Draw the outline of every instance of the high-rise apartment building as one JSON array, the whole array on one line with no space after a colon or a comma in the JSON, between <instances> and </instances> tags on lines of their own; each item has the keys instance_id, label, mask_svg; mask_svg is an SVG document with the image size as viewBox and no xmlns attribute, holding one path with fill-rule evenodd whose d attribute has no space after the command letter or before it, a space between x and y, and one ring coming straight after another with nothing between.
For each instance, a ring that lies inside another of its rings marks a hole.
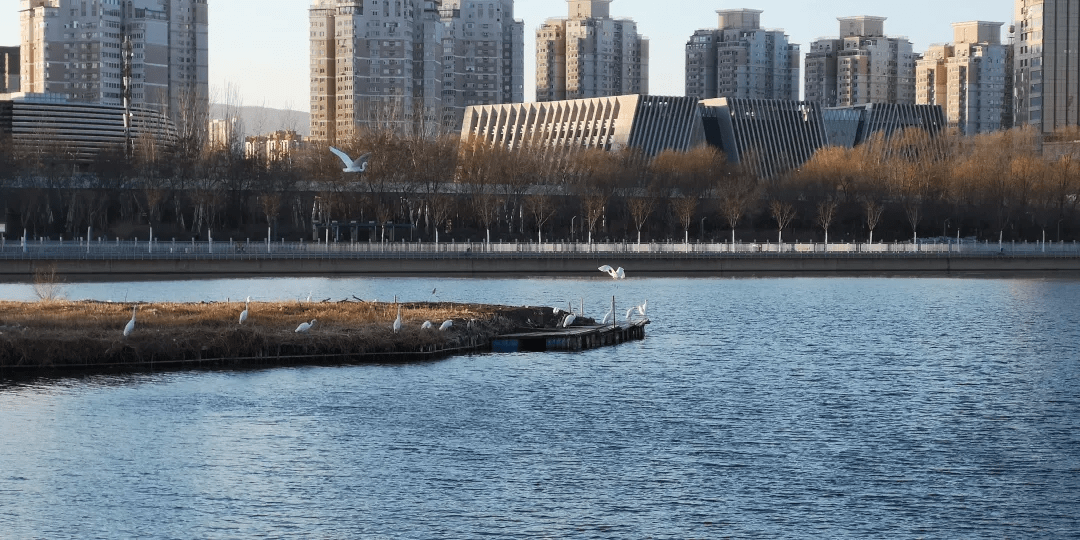
<instances>
[{"instance_id":1,"label":"high-rise apartment building","mask_svg":"<svg viewBox=\"0 0 1080 540\"><path fill-rule=\"evenodd\" d=\"M205 111L208 104L208 58L207 37L208 17L206 0L21 0L21 84L23 92L59 94L74 102L97 103L108 105L141 105L161 111L175 119L188 109L199 108Z\"/></svg>"},{"instance_id":2,"label":"high-rise apartment building","mask_svg":"<svg viewBox=\"0 0 1080 540\"><path fill-rule=\"evenodd\" d=\"M805 100L821 103L825 107L850 106L872 103L915 104L915 86L914 77L916 57L910 41L903 37L886 37L884 33L884 17L858 16L840 18L840 34L838 38L819 39L812 43L805 59Z\"/></svg>"},{"instance_id":3,"label":"high-rise apartment building","mask_svg":"<svg viewBox=\"0 0 1080 540\"><path fill-rule=\"evenodd\" d=\"M1006 127L1009 116L1006 106L1007 78L1011 76L1007 46L1001 43L1001 28L1004 23L976 21L953 24L954 40L953 44L933 45L916 63L916 104L941 105L950 126L957 127L964 135L996 131Z\"/></svg>"},{"instance_id":4,"label":"high-rise apartment building","mask_svg":"<svg viewBox=\"0 0 1080 540\"><path fill-rule=\"evenodd\" d=\"M1032 125L1047 135L1061 128L1080 125L1080 4L1075 0L1016 0L1016 21L1014 51L1015 122L1019 125Z\"/></svg>"},{"instance_id":5,"label":"high-rise apartment building","mask_svg":"<svg viewBox=\"0 0 1080 540\"><path fill-rule=\"evenodd\" d=\"M611 19L610 14L610 0L568 0L569 18L548 19L536 32L536 97L539 102L620 95L648 93L648 72L649 42L637 32L636 22L626 19Z\"/></svg>"},{"instance_id":6,"label":"high-rise apartment building","mask_svg":"<svg viewBox=\"0 0 1080 540\"><path fill-rule=\"evenodd\" d=\"M697 30L686 45L685 80L686 96L701 99L723 97L757 99L773 99L798 100L800 51L799 46L790 44L784 30L765 30L760 27L760 10L746 9L718 10L719 20L718 29Z\"/></svg>"},{"instance_id":7,"label":"high-rise apartment building","mask_svg":"<svg viewBox=\"0 0 1080 540\"><path fill-rule=\"evenodd\" d=\"M20 91L20 74L19 47L15 46L11 47L0 47L0 94L9 93L15 93Z\"/></svg>"},{"instance_id":8,"label":"high-rise apartment building","mask_svg":"<svg viewBox=\"0 0 1080 540\"><path fill-rule=\"evenodd\" d=\"M443 25L443 77L441 82L443 114L443 127L445 131L458 131L461 127L465 109L470 106L524 102L524 21L514 19L514 0L443 0L441 11Z\"/></svg>"},{"instance_id":9,"label":"high-rise apartment building","mask_svg":"<svg viewBox=\"0 0 1080 540\"><path fill-rule=\"evenodd\" d=\"M428 132L437 131L441 121L442 31L438 0L315 0L310 9L310 83L311 139L331 144L351 138L359 127L387 127Z\"/></svg>"}]
</instances>

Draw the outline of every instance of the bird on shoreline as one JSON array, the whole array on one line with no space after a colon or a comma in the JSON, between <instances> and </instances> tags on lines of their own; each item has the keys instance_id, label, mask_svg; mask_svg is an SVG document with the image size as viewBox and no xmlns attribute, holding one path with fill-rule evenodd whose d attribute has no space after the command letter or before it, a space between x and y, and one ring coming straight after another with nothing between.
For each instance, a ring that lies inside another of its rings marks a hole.
<instances>
[{"instance_id":1,"label":"bird on shoreline","mask_svg":"<svg viewBox=\"0 0 1080 540\"><path fill-rule=\"evenodd\" d=\"M239 325L243 325L249 316L249 312L250 296L248 296L245 303L245 308L240 315L239 320Z\"/></svg>"},{"instance_id":2,"label":"bird on shoreline","mask_svg":"<svg viewBox=\"0 0 1080 540\"><path fill-rule=\"evenodd\" d=\"M453 325L453 321L451 320L446 320L440 325L439 329L440 331L444 331L452 327Z\"/></svg>"},{"instance_id":3,"label":"bird on shoreline","mask_svg":"<svg viewBox=\"0 0 1080 540\"><path fill-rule=\"evenodd\" d=\"M132 318L130 320L126 325L123 331L123 336L128 338L133 331L135 327L136 319L136 314L137 306L133 306Z\"/></svg>"},{"instance_id":4,"label":"bird on shoreline","mask_svg":"<svg viewBox=\"0 0 1080 540\"><path fill-rule=\"evenodd\" d=\"M393 324L393 332L398 333L402 326L401 309L399 304L397 307L397 316ZM396 302L396 296L395 298L395 304Z\"/></svg>"},{"instance_id":5,"label":"bird on shoreline","mask_svg":"<svg viewBox=\"0 0 1080 540\"><path fill-rule=\"evenodd\" d=\"M609 265L603 265L597 269L610 275L613 279L618 280L625 279L625 270L621 267L614 269Z\"/></svg>"},{"instance_id":6,"label":"bird on shoreline","mask_svg":"<svg viewBox=\"0 0 1080 540\"><path fill-rule=\"evenodd\" d=\"M313 319L309 322L302 323L296 328L295 333L308 333L311 328L316 324L316 319Z\"/></svg>"}]
</instances>

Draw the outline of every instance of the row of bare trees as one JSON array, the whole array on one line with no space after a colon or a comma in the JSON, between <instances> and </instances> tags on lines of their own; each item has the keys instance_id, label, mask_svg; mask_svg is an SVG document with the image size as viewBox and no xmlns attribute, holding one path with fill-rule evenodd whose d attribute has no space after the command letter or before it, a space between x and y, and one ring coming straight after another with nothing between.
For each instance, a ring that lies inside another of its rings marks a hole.
<instances>
[{"instance_id":1,"label":"row of bare trees","mask_svg":"<svg viewBox=\"0 0 1080 540\"><path fill-rule=\"evenodd\" d=\"M438 137L403 134L389 130L359 131L340 146L352 155L372 152L367 174L343 174L340 161L323 146L312 144L284 159L267 163L245 158L236 144L213 147L196 139L166 150L150 140L138 141L131 152L104 153L89 161L66 158L62 148L17 146L0 141L0 174L8 221L35 235L79 235L88 228L123 238L154 226L157 235L181 238L209 235L262 238L269 227L271 237L307 237L328 222L375 224L372 239L386 239L388 224L409 225L414 239L627 241L752 240L908 240L925 236L958 235L988 239L1070 238L1078 228L1076 210L1080 171L1070 154L1048 160L1040 151L1040 138L1030 131L1018 130L972 137L907 130L888 138L879 135L855 149L826 147L798 169L768 180L756 177L751 166L728 163L723 154L710 146L645 156L633 149L556 152L540 147L508 150L450 136Z\"/></svg>"}]
</instances>

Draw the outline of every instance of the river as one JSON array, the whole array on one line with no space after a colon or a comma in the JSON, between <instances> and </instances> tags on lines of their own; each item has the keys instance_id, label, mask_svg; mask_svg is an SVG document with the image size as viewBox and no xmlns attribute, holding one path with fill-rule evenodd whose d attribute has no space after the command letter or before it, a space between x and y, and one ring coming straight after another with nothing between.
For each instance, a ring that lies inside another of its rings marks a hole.
<instances>
[{"instance_id":1,"label":"river","mask_svg":"<svg viewBox=\"0 0 1080 540\"><path fill-rule=\"evenodd\" d=\"M586 352L463 356L433 363L164 373L0 381L0 538L203 538L246 537L389 538L563 537L590 538L897 538L1076 538L1080 527L1080 281L864 278L780 279L633 279L626 279L261 279L68 285L67 297L122 301L272 300L342 298L428 300L578 307L583 298L587 314L602 315L614 294L620 307L649 300L647 340ZM0 299L33 299L30 286L1 284Z\"/></svg>"}]
</instances>

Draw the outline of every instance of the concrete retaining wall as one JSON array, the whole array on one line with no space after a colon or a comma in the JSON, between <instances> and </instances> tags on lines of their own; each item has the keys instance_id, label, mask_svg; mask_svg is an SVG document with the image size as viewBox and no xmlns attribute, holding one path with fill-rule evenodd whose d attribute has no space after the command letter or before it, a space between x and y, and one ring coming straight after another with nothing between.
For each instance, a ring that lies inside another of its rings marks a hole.
<instances>
[{"instance_id":1,"label":"concrete retaining wall","mask_svg":"<svg viewBox=\"0 0 1080 540\"><path fill-rule=\"evenodd\" d=\"M308 276L358 275L379 276L452 276L456 277L515 276L600 276L596 268L603 264L625 267L629 276L770 276L777 275L826 276L849 275L1023 275L1080 277L1080 258L1028 257L1014 256L996 257L844 256L838 257L773 255L758 257L661 258L600 257L555 258L523 258L475 257L412 259L389 258L355 259L274 259L254 260L220 259L192 260L55 260L48 261L10 260L0 261L0 280L23 281L31 280L36 270L53 268L66 280L164 279L197 277Z\"/></svg>"}]
</instances>

